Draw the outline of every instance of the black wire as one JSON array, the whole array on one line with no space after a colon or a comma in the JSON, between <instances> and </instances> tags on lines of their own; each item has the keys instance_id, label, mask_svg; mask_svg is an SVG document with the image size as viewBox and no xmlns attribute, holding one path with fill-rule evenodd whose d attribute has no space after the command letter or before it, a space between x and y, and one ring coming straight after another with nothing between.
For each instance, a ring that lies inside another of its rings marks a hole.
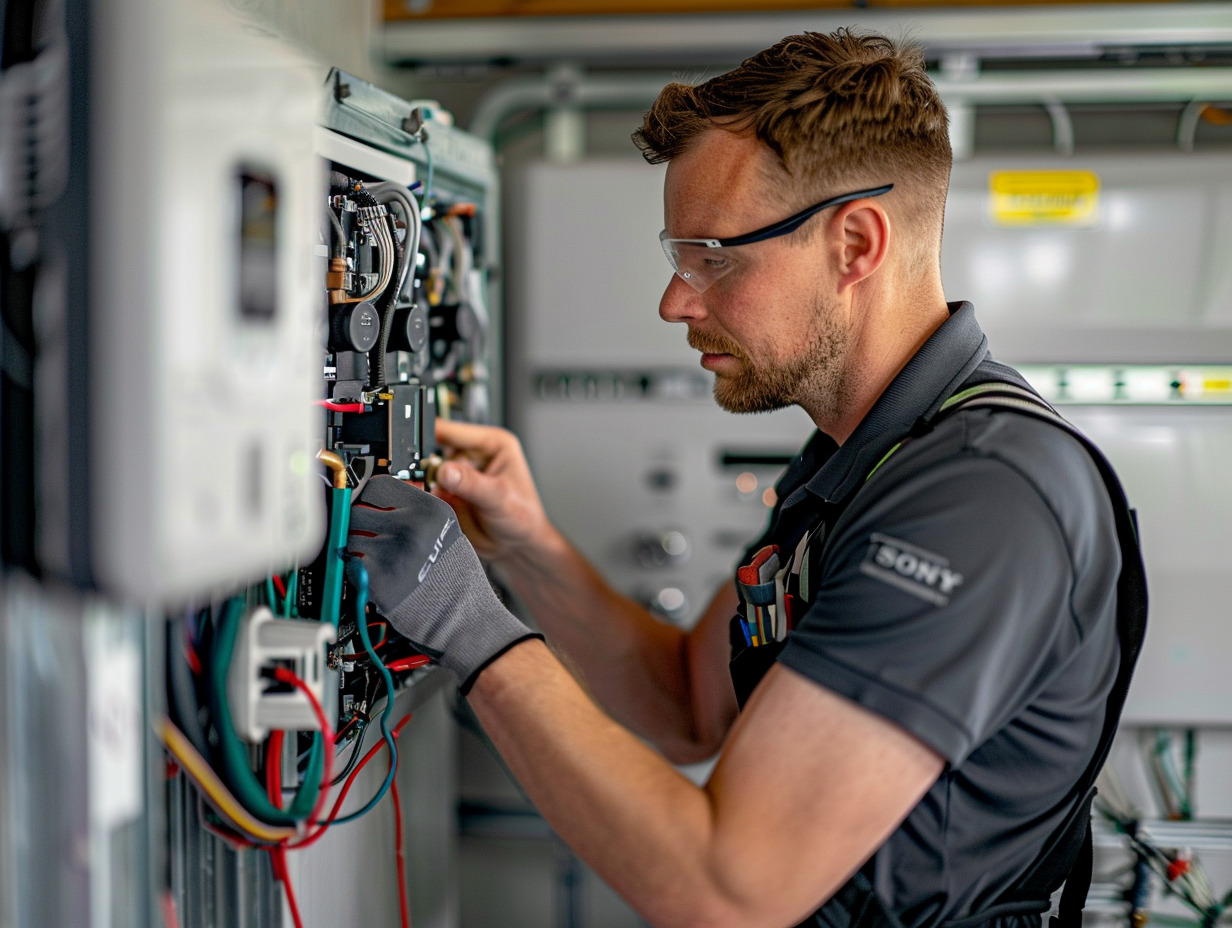
<instances>
[{"instance_id":1,"label":"black wire","mask_svg":"<svg viewBox=\"0 0 1232 928\"><path fill-rule=\"evenodd\" d=\"M362 752L362 744L368 725L368 720L365 719L359 722L360 729L355 739L355 745L344 769L331 781L331 786L336 786L345 780L353 771L358 762Z\"/></svg>"},{"instance_id":2,"label":"black wire","mask_svg":"<svg viewBox=\"0 0 1232 928\"><path fill-rule=\"evenodd\" d=\"M184 616L169 622L166 637L166 655L169 704L173 720L202 757L209 757L211 752L206 732L201 720L201 708L191 670L184 654L184 649L187 638L187 624Z\"/></svg>"}]
</instances>

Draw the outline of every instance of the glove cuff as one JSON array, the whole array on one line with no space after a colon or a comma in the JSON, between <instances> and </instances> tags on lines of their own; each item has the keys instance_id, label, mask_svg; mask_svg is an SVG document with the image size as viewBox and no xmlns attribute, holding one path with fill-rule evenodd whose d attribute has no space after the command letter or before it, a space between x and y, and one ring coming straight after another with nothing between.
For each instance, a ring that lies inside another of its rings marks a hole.
<instances>
[{"instance_id":1,"label":"glove cuff","mask_svg":"<svg viewBox=\"0 0 1232 928\"><path fill-rule=\"evenodd\" d=\"M465 536L459 536L440 556L438 561L413 594L396 607L388 617L395 628L427 653L437 655L438 663L454 672L460 681L469 682L484 667L511 646L533 633L500 602L492 588L472 547Z\"/></svg>"},{"instance_id":2,"label":"glove cuff","mask_svg":"<svg viewBox=\"0 0 1232 928\"><path fill-rule=\"evenodd\" d=\"M512 640L487 658L480 666L476 667L466 679L459 685L459 691L462 696L466 697L481 673L494 662L514 647L528 640L536 639L541 641L545 641L544 635L537 632L532 632L528 630L526 634Z\"/></svg>"}]
</instances>

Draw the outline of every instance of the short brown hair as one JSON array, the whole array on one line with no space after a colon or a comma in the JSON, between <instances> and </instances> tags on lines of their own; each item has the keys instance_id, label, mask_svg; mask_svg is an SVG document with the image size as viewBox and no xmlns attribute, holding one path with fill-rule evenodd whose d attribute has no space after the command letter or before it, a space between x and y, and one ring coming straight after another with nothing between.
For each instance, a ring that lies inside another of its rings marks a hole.
<instances>
[{"instance_id":1,"label":"short brown hair","mask_svg":"<svg viewBox=\"0 0 1232 928\"><path fill-rule=\"evenodd\" d=\"M792 196L841 193L837 186L855 181L870 186L893 182L910 210L941 220L952 160L946 111L925 68L923 50L917 45L841 29L830 35L808 32L786 38L727 73L695 86L672 82L663 89L632 139L650 163L662 163L684 153L702 132L715 128L753 135L773 152L782 168L802 188Z\"/></svg>"}]
</instances>

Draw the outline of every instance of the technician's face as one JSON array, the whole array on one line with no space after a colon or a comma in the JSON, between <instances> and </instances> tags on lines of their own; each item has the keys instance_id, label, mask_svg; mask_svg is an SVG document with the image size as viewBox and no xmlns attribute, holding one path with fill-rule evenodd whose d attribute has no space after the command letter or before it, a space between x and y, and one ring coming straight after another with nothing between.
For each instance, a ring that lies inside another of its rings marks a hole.
<instances>
[{"instance_id":1,"label":"technician's face","mask_svg":"<svg viewBox=\"0 0 1232 928\"><path fill-rule=\"evenodd\" d=\"M810 410L821 395L837 401L849 338L831 290L826 286L825 235L809 224L825 222L816 216L800 230L786 236L722 251L721 260L734 263L701 292L674 274L660 302L660 316L667 321L687 323L689 345L702 352L701 366L715 373L714 397L721 407L733 412L758 412L799 404ZM670 238L729 238L766 226L792 212L772 191L771 154L760 143L719 129L704 134L690 151L669 163L665 185L665 230Z\"/></svg>"}]
</instances>

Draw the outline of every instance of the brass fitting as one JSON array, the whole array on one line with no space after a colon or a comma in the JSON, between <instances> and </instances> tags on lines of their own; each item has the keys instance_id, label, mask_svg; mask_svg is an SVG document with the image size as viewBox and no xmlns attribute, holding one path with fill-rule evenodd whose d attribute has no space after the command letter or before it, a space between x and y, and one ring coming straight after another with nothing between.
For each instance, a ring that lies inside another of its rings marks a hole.
<instances>
[{"instance_id":1,"label":"brass fitting","mask_svg":"<svg viewBox=\"0 0 1232 928\"><path fill-rule=\"evenodd\" d=\"M318 451L316 457L332 471L333 477L333 485L335 489L347 489L348 481L345 463L337 453L323 449Z\"/></svg>"},{"instance_id":2,"label":"brass fitting","mask_svg":"<svg viewBox=\"0 0 1232 928\"><path fill-rule=\"evenodd\" d=\"M347 298L347 294L345 290L345 277L347 269L346 259L341 257L330 258L329 268L326 274L326 288L329 293L329 303L334 304L345 302Z\"/></svg>"},{"instance_id":3,"label":"brass fitting","mask_svg":"<svg viewBox=\"0 0 1232 928\"><path fill-rule=\"evenodd\" d=\"M422 469L424 473L424 487L429 490L435 485L438 472L440 467L445 461L439 454L432 454L422 460Z\"/></svg>"}]
</instances>

